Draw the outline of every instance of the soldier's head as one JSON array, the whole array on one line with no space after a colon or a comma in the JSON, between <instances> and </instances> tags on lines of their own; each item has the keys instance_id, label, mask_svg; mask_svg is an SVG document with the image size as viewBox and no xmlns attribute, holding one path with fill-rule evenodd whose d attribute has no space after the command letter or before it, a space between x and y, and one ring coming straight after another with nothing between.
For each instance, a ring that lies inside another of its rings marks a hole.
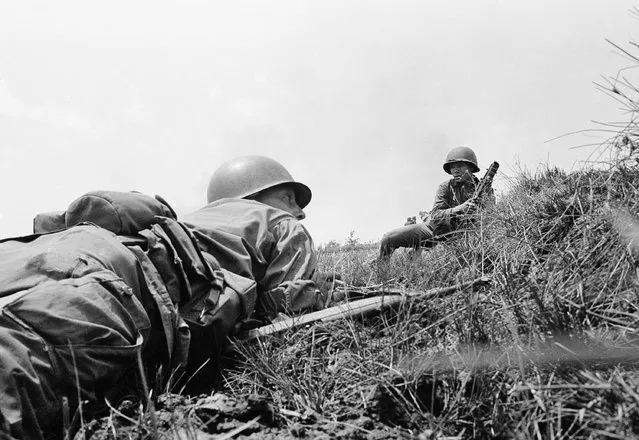
<instances>
[{"instance_id":1,"label":"soldier's head","mask_svg":"<svg viewBox=\"0 0 639 440\"><path fill-rule=\"evenodd\" d=\"M273 159L264 156L255 155L238 157L223 164L215 171L209 183L207 194L207 202L210 203L225 198L235 198L252 199L288 212L300 220L306 217L302 209L307 206L312 196L311 190L301 182L296 182L286 168Z\"/></svg>"},{"instance_id":2,"label":"soldier's head","mask_svg":"<svg viewBox=\"0 0 639 440\"><path fill-rule=\"evenodd\" d=\"M443 168L445 172L452 175L454 179L458 181L468 179L472 174L477 172L480 170L478 164L476 155L472 149L466 146L458 146L460 147L453 148L447 155Z\"/></svg>"}]
</instances>

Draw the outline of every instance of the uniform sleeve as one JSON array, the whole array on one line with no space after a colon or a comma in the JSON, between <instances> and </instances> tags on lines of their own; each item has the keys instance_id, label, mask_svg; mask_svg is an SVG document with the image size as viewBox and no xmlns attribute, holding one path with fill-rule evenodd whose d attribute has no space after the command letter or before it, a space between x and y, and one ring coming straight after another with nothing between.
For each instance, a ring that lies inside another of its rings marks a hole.
<instances>
[{"instance_id":1,"label":"uniform sleeve","mask_svg":"<svg viewBox=\"0 0 639 440\"><path fill-rule=\"evenodd\" d=\"M433 226L437 228L450 228L451 220L454 215L452 212L452 197L448 182L444 182L438 187L432 209L431 210L431 221Z\"/></svg>"},{"instance_id":2,"label":"uniform sleeve","mask_svg":"<svg viewBox=\"0 0 639 440\"><path fill-rule=\"evenodd\" d=\"M280 312L297 312L309 310L317 310L323 308L325 300L322 293L311 279L317 264L315 249L311 238L307 231L296 219L288 218L279 222L272 230L274 241L273 247L270 252L265 250L265 255L270 255L269 262L264 277L258 281L260 288L259 300L262 314L268 319L272 319Z\"/></svg>"}]
</instances>

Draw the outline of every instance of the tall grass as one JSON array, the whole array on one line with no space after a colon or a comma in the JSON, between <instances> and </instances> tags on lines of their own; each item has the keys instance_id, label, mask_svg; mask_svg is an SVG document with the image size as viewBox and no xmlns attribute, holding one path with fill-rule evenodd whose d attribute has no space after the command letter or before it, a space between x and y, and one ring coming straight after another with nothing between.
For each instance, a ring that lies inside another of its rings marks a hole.
<instances>
[{"instance_id":1,"label":"tall grass","mask_svg":"<svg viewBox=\"0 0 639 440\"><path fill-rule=\"evenodd\" d=\"M280 408L342 423L364 416L397 430L470 438L626 438L639 436L639 384L637 326L639 322L636 259L627 240L639 199L635 186L639 178L639 170L628 158L636 153L630 149L611 167L578 171L568 174L552 167L516 176L506 194L482 213L477 226L421 254L398 251L387 267L369 264L377 249L331 251L320 258L322 269L341 271L344 280L352 286L397 286L413 289L450 285L484 274L492 279L491 286L428 302L410 301L393 313L366 319L348 319L292 331L240 347L246 367L228 374L228 386L235 393L257 393L267 396Z\"/></svg>"}]
</instances>

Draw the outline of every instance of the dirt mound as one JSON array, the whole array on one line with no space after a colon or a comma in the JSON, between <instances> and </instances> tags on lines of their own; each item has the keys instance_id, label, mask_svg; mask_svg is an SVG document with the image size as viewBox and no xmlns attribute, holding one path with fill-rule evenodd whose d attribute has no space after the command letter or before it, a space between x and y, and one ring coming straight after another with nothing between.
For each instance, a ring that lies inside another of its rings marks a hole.
<instances>
[{"instance_id":1,"label":"dirt mound","mask_svg":"<svg viewBox=\"0 0 639 440\"><path fill-rule=\"evenodd\" d=\"M123 400L117 408L113 408L109 416L93 420L83 426L75 436L75 439L94 440L105 440L139 438L177 438L192 439L235 438L258 439L330 439L334 438L358 440L363 439L397 439L416 438L407 431L399 431L378 423L366 416L353 414L341 421L330 420L312 413L300 414L287 410L280 411L265 399L257 396L249 396L243 399L233 398L221 393L194 398L169 393L160 395L153 410L144 410L142 406L130 400Z\"/></svg>"}]
</instances>

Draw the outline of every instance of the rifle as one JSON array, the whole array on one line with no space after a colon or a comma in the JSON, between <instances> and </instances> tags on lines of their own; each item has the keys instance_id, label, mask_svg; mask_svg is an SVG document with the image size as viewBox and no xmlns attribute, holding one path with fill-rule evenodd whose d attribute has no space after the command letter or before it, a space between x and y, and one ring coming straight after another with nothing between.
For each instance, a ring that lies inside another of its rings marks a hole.
<instances>
[{"instance_id":1,"label":"rifle","mask_svg":"<svg viewBox=\"0 0 639 440\"><path fill-rule=\"evenodd\" d=\"M413 298L421 300L426 300L441 296L445 296L462 291L470 287L485 285L491 282L488 277L481 277L473 280L451 286L431 289L427 291L404 291L400 289L387 289L368 293L379 295L377 296L367 297L314 312L294 317L290 317L265 326L250 330L246 338L239 338L245 340L252 340L298 327L318 321L326 322L348 317L365 316L398 306L408 298Z\"/></svg>"},{"instance_id":2,"label":"rifle","mask_svg":"<svg viewBox=\"0 0 639 440\"><path fill-rule=\"evenodd\" d=\"M488 192L492 187L493 179L497 172L499 168L499 162L494 161L489 167L484 176L479 182L472 197L471 198L481 203Z\"/></svg>"}]
</instances>

